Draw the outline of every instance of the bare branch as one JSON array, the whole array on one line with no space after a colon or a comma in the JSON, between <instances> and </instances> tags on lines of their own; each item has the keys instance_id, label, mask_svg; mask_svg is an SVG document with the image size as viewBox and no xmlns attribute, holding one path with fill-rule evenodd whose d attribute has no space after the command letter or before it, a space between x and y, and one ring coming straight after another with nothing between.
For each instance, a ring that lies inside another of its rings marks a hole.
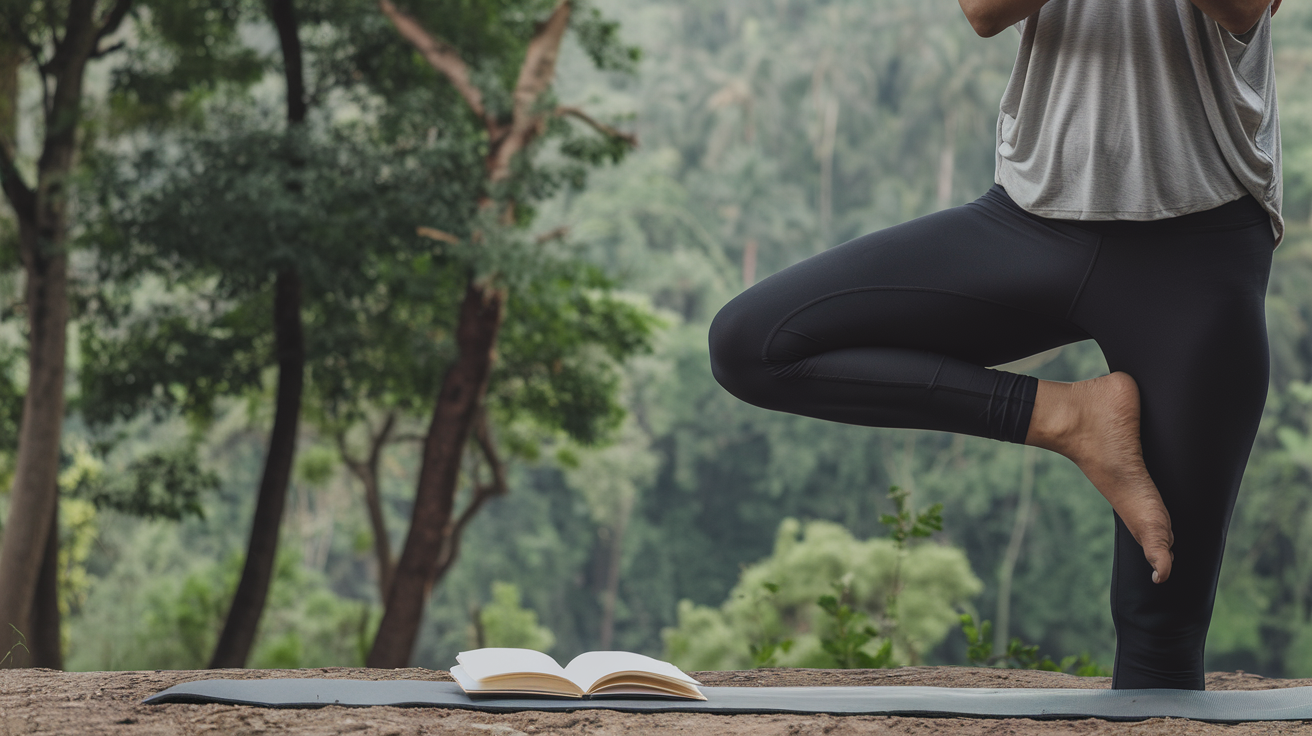
<instances>
[{"instance_id":1,"label":"bare branch","mask_svg":"<svg viewBox=\"0 0 1312 736\"><path fill-rule=\"evenodd\" d=\"M393 439L391 435L395 425L396 417L396 411L388 412L381 429L375 436L371 425L367 422L370 447L367 459L362 460L352 455L346 441L346 431L335 431L333 435L339 454L348 468L364 482L366 473L376 473L382 449L387 443Z\"/></svg>"},{"instance_id":2,"label":"bare branch","mask_svg":"<svg viewBox=\"0 0 1312 736\"><path fill-rule=\"evenodd\" d=\"M460 244L461 240L457 237L444 231L429 227L421 226L416 228L416 233L420 236L435 240L452 244Z\"/></svg>"},{"instance_id":3,"label":"bare branch","mask_svg":"<svg viewBox=\"0 0 1312 736\"><path fill-rule=\"evenodd\" d=\"M392 411L387 414L382 427L378 434L374 436L368 462L369 467L372 472L376 473L380 458L382 449L389 441L396 422L397 416L396 411Z\"/></svg>"},{"instance_id":4,"label":"bare branch","mask_svg":"<svg viewBox=\"0 0 1312 736\"><path fill-rule=\"evenodd\" d=\"M622 140L634 149L639 145L636 135L622 132L596 120L579 108L570 106L559 106L555 111L557 115L575 117L604 135Z\"/></svg>"},{"instance_id":5,"label":"bare branch","mask_svg":"<svg viewBox=\"0 0 1312 736\"><path fill-rule=\"evenodd\" d=\"M17 168L12 154L7 145L0 144L0 184L14 210L22 221L34 222L36 218L36 203L35 194L26 184Z\"/></svg>"},{"instance_id":6,"label":"bare branch","mask_svg":"<svg viewBox=\"0 0 1312 736\"><path fill-rule=\"evenodd\" d=\"M501 460L491 436L485 408L479 412L474 428L474 438L483 454L493 476L491 482L478 488L480 492L488 496L496 496L505 495L508 490L506 481L504 464Z\"/></svg>"},{"instance_id":7,"label":"bare branch","mask_svg":"<svg viewBox=\"0 0 1312 736\"><path fill-rule=\"evenodd\" d=\"M352 456L346 443L346 431L338 431L333 434L340 455L350 471L363 481L365 480L365 463Z\"/></svg>"},{"instance_id":8,"label":"bare branch","mask_svg":"<svg viewBox=\"0 0 1312 736\"><path fill-rule=\"evenodd\" d=\"M497 146L489 167L489 176L492 181L498 181L509 176L511 159L545 130L545 115L534 110L540 96L549 88L554 78L559 49L573 9L572 0L561 0L545 23L539 26L529 44L513 95L513 117L509 131Z\"/></svg>"},{"instance_id":9,"label":"bare branch","mask_svg":"<svg viewBox=\"0 0 1312 736\"><path fill-rule=\"evenodd\" d=\"M535 238L535 244L540 245L549 242L553 240L562 239L568 235L569 230L568 226L560 226L540 235Z\"/></svg>"},{"instance_id":10,"label":"bare branch","mask_svg":"<svg viewBox=\"0 0 1312 736\"><path fill-rule=\"evenodd\" d=\"M94 59L100 58L122 49L126 47L126 42L121 41L104 48L99 48L92 52L89 58Z\"/></svg>"},{"instance_id":11,"label":"bare branch","mask_svg":"<svg viewBox=\"0 0 1312 736\"><path fill-rule=\"evenodd\" d=\"M42 49L40 44L23 31L16 18L11 18L8 24L11 35L28 53L32 61L37 68L40 76L43 80L48 71L46 63L42 61Z\"/></svg>"},{"instance_id":12,"label":"bare branch","mask_svg":"<svg viewBox=\"0 0 1312 736\"><path fill-rule=\"evenodd\" d=\"M480 408L473 429L473 438L479 447L492 473L492 480L486 484L474 482L473 496L454 523L449 525L439 557L439 563L435 574L429 582L429 589L435 586L444 576L457 559L464 529L488 500L494 497L504 495L508 492L504 465L492 440L488 426L485 408Z\"/></svg>"},{"instance_id":13,"label":"bare branch","mask_svg":"<svg viewBox=\"0 0 1312 736\"><path fill-rule=\"evenodd\" d=\"M539 27L530 41L514 93L514 114L516 122L528 118L537 99L552 84L560 45L572 11L572 0L561 0L545 23Z\"/></svg>"},{"instance_id":14,"label":"bare branch","mask_svg":"<svg viewBox=\"0 0 1312 736\"><path fill-rule=\"evenodd\" d=\"M93 48L98 44L99 40L115 32L131 8L133 0L117 0L99 24L99 28L95 37L97 43L93 44ZM117 44L105 51L92 54L94 58L122 46L122 44Z\"/></svg>"},{"instance_id":15,"label":"bare branch","mask_svg":"<svg viewBox=\"0 0 1312 736\"><path fill-rule=\"evenodd\" d=\"M416 19L395 6L391 0L378 0L379 7L397 29L401 36L417 48L428 63L447 78L478 117L486 120L486 113L481 92L470 80L468 65L461 59L457 50L449 44L435 37L422 27Z\"/></svg>"}]
</instances>

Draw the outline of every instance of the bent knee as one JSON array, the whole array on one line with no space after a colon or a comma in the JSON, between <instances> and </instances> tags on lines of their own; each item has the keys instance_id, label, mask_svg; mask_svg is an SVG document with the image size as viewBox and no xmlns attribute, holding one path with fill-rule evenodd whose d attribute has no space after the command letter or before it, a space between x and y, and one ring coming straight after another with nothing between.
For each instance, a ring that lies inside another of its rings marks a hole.
<instances>
[{"instance_id":1,"label":"bent knee","mask_svg":"<svg viewBox=\"0 0 1312 736\"><path fill-rule=\"evenodd\" d=\"M757 319L743 306L740 299L734 299L722 308L711 323L708 336L712 374L722 387L740 400L759 406L768 404L769 385L773 380L762 357L762 349L766 336Z\"/></svg>"}]
</instances>

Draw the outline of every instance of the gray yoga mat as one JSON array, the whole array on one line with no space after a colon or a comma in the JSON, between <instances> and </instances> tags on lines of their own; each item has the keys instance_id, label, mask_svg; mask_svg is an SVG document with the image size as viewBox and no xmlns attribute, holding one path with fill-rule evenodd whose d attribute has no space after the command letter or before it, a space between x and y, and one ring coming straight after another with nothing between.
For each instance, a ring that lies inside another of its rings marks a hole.
<instances>
[{"instance_id":1,"label":"gray yoga mat","mask_svg":"<svg viewBox=\"0 0 1312 736\"><path fill-rule=\"evenodd\" d=\"M428 706L498 712L603 709L630 712L665 712L868 715L1004 717L1047 719L1097 718L1124 721L1171 717L1222 723L1312 719L1312 687L1251 691L1121 690L1098 689L989 689L889 686L859 687L701 687L708 701L602 698L586 700L541 698L468 697L456 683L406 680L376 681L332 679L208 679L176 685L143 700L145 704L178 703L224 703L266 707L375 706Z\"/></svg>"}]
</instances>

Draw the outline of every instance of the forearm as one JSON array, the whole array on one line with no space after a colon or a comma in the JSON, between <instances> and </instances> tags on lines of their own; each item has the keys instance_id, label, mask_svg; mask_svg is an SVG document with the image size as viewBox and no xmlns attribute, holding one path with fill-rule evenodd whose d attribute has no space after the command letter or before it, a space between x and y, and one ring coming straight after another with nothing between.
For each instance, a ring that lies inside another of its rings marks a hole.
<instances>
[{"instance_id":1,"label":"forearm","mask_svg":"<svg viewBox=\"0 0 1312 736\"><path fill-rule=\"evenodd\" d=\"M1045 4L1048 0L958 0L967 18L978 35L986 38L994 36L1006 28L1031 15ZM1227 0L1212 0L1218 2Z\"/></svg>"},{"instance_id":2,"label":"forearm","mask_svg":"<svg viewBox=\"0 0 1312 736\"><path fill-rule=\"evenodd\" d=\"M1251 29L1261 18L1270 4L1270 0L1191 0L1197 8L1233 34L1240 35Z\"/></svg>"}]
</instances>

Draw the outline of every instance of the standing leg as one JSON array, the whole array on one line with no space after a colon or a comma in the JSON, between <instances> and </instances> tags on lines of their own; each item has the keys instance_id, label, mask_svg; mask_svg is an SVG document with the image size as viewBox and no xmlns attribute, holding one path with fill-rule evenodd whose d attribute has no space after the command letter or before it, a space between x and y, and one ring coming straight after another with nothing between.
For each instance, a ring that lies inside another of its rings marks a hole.
<instances>
[{"instance_id":1,"label":"standing leg","mask_svg":"<svg viewBox=\"0 0 1312 736\"><path fill-rule=\"evenodd\" d=\"M1258 207L1256 224L1236 229L1204 229L1104 237L1097 264L1073 318L1098 341L1112 371L1127 371L1137 382L1141 399L1140 435L1144 462L1169 512L1174 536L1174 562L1169 580L1154 586L1145 556L1118 514L1111 598L1117 641L1113 687L1203 689L1203 650L1212 610L1228 523L1266 399L1269 365L1264 303L1273 243L1268 221ZM1248 214L1242 201L1226 206L1230 213Z\"/></svg>"}]
</instances>

